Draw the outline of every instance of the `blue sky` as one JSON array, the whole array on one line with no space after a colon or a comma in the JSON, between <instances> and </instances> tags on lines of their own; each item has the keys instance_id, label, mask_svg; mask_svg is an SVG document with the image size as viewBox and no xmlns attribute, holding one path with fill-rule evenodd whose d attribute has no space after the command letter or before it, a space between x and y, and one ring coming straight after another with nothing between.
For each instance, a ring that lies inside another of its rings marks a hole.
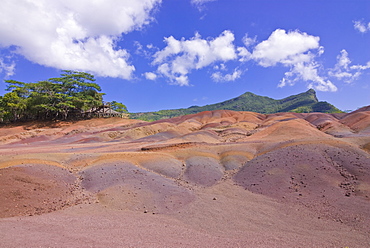
<instances>
[{"instance_id":1,"label":"blue sky","mask_svg":"<svg viewBox=\"0 0 370 248\"><path fill-rule=\"evenodd\" d=\"M3 0L0 12L0 76L2 80L11 79L27 82L34 82L58 76L63 69L84 71L94 74L105 95L105 101L115 100L126 104L130 112L138 112L189 107L195 105L203 106L236 97L248 91L256 94L278 99L303 92L310 88L315 89L320 100L327 101L344 110L353 110L370 104L370 0L364 0L206 0L107 0L103 1L73 0L17 0ZM0 82L0 94L5 94L5 82Z\"/></svg>"}]
</instances>

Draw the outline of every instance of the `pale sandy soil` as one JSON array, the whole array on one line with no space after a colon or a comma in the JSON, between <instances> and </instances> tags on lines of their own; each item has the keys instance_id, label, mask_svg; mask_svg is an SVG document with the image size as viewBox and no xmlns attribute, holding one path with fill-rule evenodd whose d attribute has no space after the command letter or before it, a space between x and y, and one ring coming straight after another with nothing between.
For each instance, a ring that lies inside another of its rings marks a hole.
<instances>
[{"instance_id":1,"label":"pale sandy soil","mask_svg":"<svg viewBox=\"0 0 370 248\"><path fill-rule=\"evenodd\" d=\"M370 247L370 112L367 107L353 113L331 115L318 113L306 114L285 113L268 115L246 112L220 111L207 112L149 123L134 120L112 119L98 119L66 123L32 123L0 127L0 247Z\"/></svg>"}]
</instances>

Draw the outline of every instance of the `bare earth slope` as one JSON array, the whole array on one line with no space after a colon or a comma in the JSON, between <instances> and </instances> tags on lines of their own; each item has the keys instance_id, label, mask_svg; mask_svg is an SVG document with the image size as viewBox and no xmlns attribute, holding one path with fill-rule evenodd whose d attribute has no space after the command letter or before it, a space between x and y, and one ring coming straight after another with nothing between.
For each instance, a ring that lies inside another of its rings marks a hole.
<instances>
[{"instance_id":1,"label":"bare earth slope","mask_svg":"<svg viewBox=\"0 0 370 248\"><path fill-rule=\"evenodd\" d=\"M314 113L306 114L284 113L267 115L250 112L237 112L224 110L199 113L150 123L135 120L115 119L97 119L74 122L44 123L30 123L23 125L3 126L0 131L0 247L370 247L370 108L366 107L348 114L330 114Z\"/></svg>"}]
</instances>

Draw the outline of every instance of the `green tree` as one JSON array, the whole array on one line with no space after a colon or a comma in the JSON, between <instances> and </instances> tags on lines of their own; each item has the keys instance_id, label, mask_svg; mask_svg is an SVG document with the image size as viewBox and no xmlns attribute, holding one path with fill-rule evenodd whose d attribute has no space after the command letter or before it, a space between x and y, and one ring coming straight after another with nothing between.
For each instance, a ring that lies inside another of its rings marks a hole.
<instances>
[{"instance_id":1,"label":"green tree","mask_svg":"<svg viewBox=\"0 0 370 248\"><path fill-rule=\"evenodd\" d=\"M2 96L0 96L0 122L3 122L6 117L8 113L6 107L5 108L5 103Z\"/></svg>"},{"instance_id":2,"label":"green tree","mask_svg":"<svg viewBox=\"0 0 370 248\"><path fill-rule=\"evenodd\" d=\"M27 83L19 82L21 81L11 80L5 80L6 84L7 82L7 86L6 90L9 91L16 93L19 97L23 98L27 98L28 97L30 93L27 86Z\"/></svg>"},{"instance_id":3,"label":"green tree","mask_svg":"<svg viewBox=\"0 0 370 248\"><path fill-rule=\"evenodd\" d=\"M127 107L123 104L115 101L113 101L109 104L111 105L111 109L112 109L120 113L128 113Z\"/></svg>"},{"instance_id":4,"label":"green tree","mask_svg":"<svg viewBox=\"0 0 370 248\"><path fill-rule=\"evenodd\" d=\"M2 98L3 105L6 110L7 114L11 115L13 119L13 121L17 121L17 120L22 118L24 113L27 106L26 103L26 99L21 97L14 91L7 93Z\"/></svg>"},{"instance_id":5,"label":"green tree","mask_svg":"<svg viewBox=\"0 0 370 248\"><path fill-rule=\"evenodd\" d=\"M102 90L99 85L95 83L95 79L93 75L85 72L69 71L63 71L60 78L53 78L49 80L60 85L60 92L58 92L60 101L57 105L64 117L67 118L69 112L72 111L79 112L84 111L101 106L103 102L103 97L104 93L98 93Z\"/></svg>"},{"instance_id":6,"label":"green tree","mask_svg":"<svg viewBox=\"0 0 370 248\"><path fill-rule=\"evenodd\" d=\"M27 86L31 92L28 101L28 106L27 110L30 115L34 118L39 119L49 119L54 117L58 111L56 105L58 100L57 93L59 85L53 83L49 81L45 80L46 81L40 81L36 83L29 83Z\"/></svg>"},{"instance_id":7,"label":"green tree","mask_svg":"<svg viewBox=\"0 0 370 248\"><path fill-rule=\"evenodd\" d=\"M44 119L66 119L75 116L82 117L86 111L92 110L93 111L103 107L103 97L104 93L100 93L101 89L99 85L95 83L95 77L89 73L67 70L63 70L60 77L58 77L33 83L26 83L13 80L4 80L7 84L7 91L11 91L0 98L0 121L11 121L35 119L39 120ZM127 107L121 103L113 101L112 104L114 110L123 113L127 113Z\"/></svg>"},{"instance_id":8,"label":"green tree","mask_svg":"<svg viewBox=\"0 0 370 248\"><path fill-rule=\"evenodd\" d=\"M55 106L58 111L57 115L62 115L63 119L67 119L70 112L80 113L87 110L101 106L104 93L99 93L101 90L100 86L94 82L95 80L94 76L88 73L66 70L65 69L59 78L53 78L49 79L49 81L59 86L55 98L56 102Z\"/></svg>"}]
</instances>

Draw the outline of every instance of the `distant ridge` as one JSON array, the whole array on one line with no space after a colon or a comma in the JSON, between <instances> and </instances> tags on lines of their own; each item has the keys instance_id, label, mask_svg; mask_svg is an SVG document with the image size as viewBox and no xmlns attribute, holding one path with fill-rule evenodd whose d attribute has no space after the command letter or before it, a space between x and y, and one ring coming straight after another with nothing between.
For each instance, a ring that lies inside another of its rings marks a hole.
<instances>
[{"instance_id":1,"label":"distant ridge","mask_svg":"<svg viewBox=\"0 0 370 248\"><path fill-rule=\"evenodd\" d=\"M343 112L327 102L318 100L315 90L311 89L306 92L290 96L280 100L276 100L271 98L257 95L250 92L247 92L235 98L219 103L202 106L193 106L188 108L167 110L161 110L156 112L136 113L131 113L131 118L151 121L175 117L183 115L193 114L205 111L220 110L249 111L265 114L269 114L281 112L289 112L308 113L312 112L333 113Z\"/></svg>"}]
</instances>

